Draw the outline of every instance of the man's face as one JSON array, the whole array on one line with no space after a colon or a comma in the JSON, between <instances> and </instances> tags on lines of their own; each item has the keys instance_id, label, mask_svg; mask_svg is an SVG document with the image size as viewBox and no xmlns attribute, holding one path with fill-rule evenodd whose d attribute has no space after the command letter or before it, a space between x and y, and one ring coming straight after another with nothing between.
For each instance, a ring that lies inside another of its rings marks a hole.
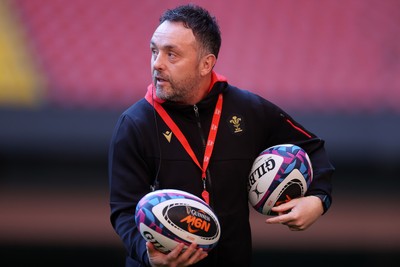
<instances>
[{"instance_id":1,"label":"man's face","mask_svg":"<svg viewBox=\"0 0 400 267\"><path fill-rule=\"evenodd\" d=\"M151 67L153 82L156 89L156 94L158 98L185 104L190 103L198 88L201 79L199 67L199 47L191 29L185 28L183 23L166 21L157 28L152 37L150 45L151 51Z\"/></svg>"}]
</instances>

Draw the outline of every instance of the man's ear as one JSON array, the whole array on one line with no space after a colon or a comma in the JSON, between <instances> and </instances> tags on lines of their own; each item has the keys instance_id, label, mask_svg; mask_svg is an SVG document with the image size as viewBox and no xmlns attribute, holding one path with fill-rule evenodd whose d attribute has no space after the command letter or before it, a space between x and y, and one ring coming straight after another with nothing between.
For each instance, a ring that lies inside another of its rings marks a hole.
<instances>
[{"instance_id":1,"label":"man's ear","mask_svg":"<svg viewBox=\"0 0 400 267\"><path fill-rule=\"evenodd\" d=\"M215 55L211 54L207 54L209 55L204 56L201 61L200 70L200 74L203 76L205 76L209 74L213 69L216 63L216 59Z\"/></svg>"}]
</instances>

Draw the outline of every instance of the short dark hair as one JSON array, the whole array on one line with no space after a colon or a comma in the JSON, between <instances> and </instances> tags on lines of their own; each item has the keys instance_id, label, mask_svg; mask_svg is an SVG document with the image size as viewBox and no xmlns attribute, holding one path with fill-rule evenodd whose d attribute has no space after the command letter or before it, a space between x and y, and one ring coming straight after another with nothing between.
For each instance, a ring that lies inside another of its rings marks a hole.
<instances>
[{"instance_id":1,"label":"short dark hair","mask_svg":"<svg viewBox=\"0 0 400 267\"><path fill-rule=\"evenodd\" d=\"M199 6L192 4L187 5L179 6L173 9L169 9L163 13L163 14L160 18L160 24L166 21L177 22L182 22L186 27L191 29L196 39L203 47L207 52L214 54L217 59L221 44L221 35L220 31L219 26L215 17L210 15L210 13L205 9Z\"/></svg>"}]
</instances>

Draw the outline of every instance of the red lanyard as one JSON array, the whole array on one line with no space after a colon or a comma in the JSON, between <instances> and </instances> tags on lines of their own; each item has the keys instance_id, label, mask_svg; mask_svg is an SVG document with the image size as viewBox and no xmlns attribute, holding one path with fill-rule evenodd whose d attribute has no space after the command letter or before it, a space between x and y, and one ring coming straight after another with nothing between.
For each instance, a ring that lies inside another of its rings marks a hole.
<instances>
[{"instance_id":1,"label":"red lanyard","mask_svg":"<svg viewBox=\"0 0 400 267\"><path fill-rule=\"evenodd\" d=\"M146 94L146 100L152 105L180 142L186 151L195 163L202 171L203 189L202 196L205 201L209 204L209 194L206 188L206 172L213 150L220 120L222 111L223 99L222 94L219 94L218 100L215 108L209 133L208 137L204 156L203 161L203 165L200 164L193 150L185 137L179 128L161 105L161 104L151 99L152 98L151 94Z\"/></svg>"}]
</instances>

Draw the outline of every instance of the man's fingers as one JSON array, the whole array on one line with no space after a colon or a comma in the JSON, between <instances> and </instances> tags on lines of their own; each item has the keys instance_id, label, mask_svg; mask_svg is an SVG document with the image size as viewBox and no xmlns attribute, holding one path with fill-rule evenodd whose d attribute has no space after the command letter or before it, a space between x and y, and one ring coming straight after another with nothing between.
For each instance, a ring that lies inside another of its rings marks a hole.
<instances>
[{"instance_id":1,"label":"man's fingers","mask_svg":"<svg viewBox=\"0 0 400 267\"><path fill-rule=\"evenodd\" d=\"M147 241L146 245L149 256L151 257L159 263L165 264L170 263L174 263L178 266L188 266L194 264L208 256L207 252L204 252L202 248L198 248L196 243L191 244L185 248L185 244L179 243L172 251L167 254L164 254L158 251L154 246L154 245Z\"/></svg>"},{"instance_id":2,"label":"man's fingers","mask_svg":"<svg viewBox=\"0 0 400 267\"><path fill-rule=\"evenodd\" d=\"M156 250L154 246L151 242L147 241L146 244L146 246L148 253L152 253Z\"/></svg>"},{"instance_id":3,"label":"man's fingers","mask_svg":"<svg viewBox=\"0 0 400 267\"><path fill-rule=\"evenodd\" d=\"M168 255L168 258L174 259L178 258L183 250L185 245L183 243L179 243Z\"/></svg>"},{"instance_id":4,"label":"man's fingers","mask_svg":"<svg viewBox=\"0 0 400 267\"><path fill-rule=\"evenodd\" d=\"M294 208L297 202L298 202L297 199L294 199L290 201L282 204L278 206L273 207L271 210L278 213L286 213L290 212L290 210Z\"/></svg>"},{"instance_id":5,"label":"man's fingers","mask_svg":"<svg viewBox=\"0 0 400 267\"><path fill-rule=\"evenodd\" d=\"M203 259L209 255L205 252L204 252L202 248L197 248L197 244L194 244L194 243L188 248L191 249L193 248L193 250L188 251L192 254L188 255L188 257L187 262L190 264L194 264Z\"/></svg>"},{"instance_id":6,"label":"man's fingers","mask_svg":"<svg viewBox=\"0 0 400 267\"><path fill-rule=\"evenodd\" d=\"M290 214L286 214L280 213L280 215L266 219L266 223L271 224L286 224L293 220Z\"/></svg>"},{"instance_id":7,"label":"man's fingers","mask_svg":"<svg viewBox=\"0 0 400 267\"><path fill-rule=\"evenodd\" d=\"M192 265L193 264L194 264L208 256L208 253L204 252L203 249L199 248L200 249L197 249L195 253L192 256L190 260Z\"/></svg>"}]
</instances>

